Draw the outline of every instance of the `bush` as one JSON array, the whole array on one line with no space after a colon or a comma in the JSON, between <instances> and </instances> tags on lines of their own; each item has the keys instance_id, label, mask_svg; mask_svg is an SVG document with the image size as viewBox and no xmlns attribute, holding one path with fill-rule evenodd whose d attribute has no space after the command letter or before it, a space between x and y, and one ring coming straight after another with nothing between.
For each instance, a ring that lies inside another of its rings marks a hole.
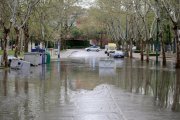
<instances>
[{"instance_id":1,"label":"bush","mask_svg":"<svg viewBox=\"0 0 180 120\"><path fill-rule=\"evenodd\" d=\"M150 54L149 52L149 56L156 56L156 53L155 52L151 52ZM160 55L158 52L158 57ZM143 54L146 55L146 53Z\"/></svg>"},{"instance_id":2,"label":"bush","mask_svg":"<svg viewBox=\"0 0 180 120\"><path fill-rule=\"evenodd\" d=\"M88 46L89 46L89 41L81 40L68 40L67 39L66 44L68 47L69 48L84 48Z\"/></svg>"},{"instance_id":3,"label":"bush","mask_svg":"<svg viewBox=\"0 0 180 120\"><path fill-rule=\"evenodd\" d=\"M140 53L142 51L138 50L134 50L134 53Z\"/></svg>"},{"instance_id":4,"label":"bush","mask_svg":"<svg viewBox=\"0 0 180 120\"><path fill-rule=\"evenodd\" d=\"M156 56L156 53L150 53L149 56ZM158 57L160 55L158 52Z\"/></svg>"},{"instance_id":5,"label":"bush","mask_svg":"<svg viewBox=\"0 0 180 120\"><path fill-rule=\"evenodd\" d=\"M12 50L8 50L8 55L14 55L14 51ZM3 50L0 50L0 55L3 55Z\"/></svg>"},{"instance_id":6,"label":"bush","mask_svg":"<svg viewBox=\"0 0 180 120\"><path fill-rule=\"evenodd\" d=\"M8 50L8 55L14 55L14 50ZM3 55L3 50L0 50L0 55ZM19 56L23 56L24 52L21 52Z\"/></svg>"}]
</instances>

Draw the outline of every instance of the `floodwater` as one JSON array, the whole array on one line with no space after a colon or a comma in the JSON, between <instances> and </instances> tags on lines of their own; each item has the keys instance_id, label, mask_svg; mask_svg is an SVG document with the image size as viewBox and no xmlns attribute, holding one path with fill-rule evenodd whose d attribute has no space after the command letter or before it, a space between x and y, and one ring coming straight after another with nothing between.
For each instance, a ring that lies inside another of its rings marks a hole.
<instances>
[{"instance_id":1,"label":"floodwater","mask_svg":"<svg viewBox=\"0 0 180 120\"><path fill-rule=\"evenodd\" d=\"M93 59L88 58L84 59L73 58L71 59L67 59L60 62L53 62L49 65L45 65L36 67L31 67L31 71L11 70L0 70L0 120L180 120L179 104L180 90L180 70L175 70L173 67L173 63L168 63L168 67L164 67L159 64L158 66L152 61L148 64L140 62L136 60L120 59L115 60Z\"/></svg>"}]
</instances>

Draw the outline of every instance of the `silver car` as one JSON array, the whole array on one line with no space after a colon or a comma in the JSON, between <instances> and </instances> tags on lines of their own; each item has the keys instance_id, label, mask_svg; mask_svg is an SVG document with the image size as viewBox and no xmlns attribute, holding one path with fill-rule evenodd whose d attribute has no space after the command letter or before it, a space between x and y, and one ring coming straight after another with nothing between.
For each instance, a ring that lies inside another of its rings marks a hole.
<instances>
[{"instance_id":1,"label":"silver car","mask_svg":"<svg viewBox=\"0 0 180 120\"><path fill-rule=\"evenodd\" d=\"M110 55L108 56L115 58L124 58L125 57L125 53L122 51L115 51L114 53L110 53Z\"/></svg>"},{"instance_id":2,"label":"silver car","mask_svg":"<svg viewBox=\"0 0 180 120\"><path fill-rule=\"evenodd\" d=\"M87 48L84 49L87 51L94 51L99 52L100 51L100 47L98 46L91 46Z\"/></svg>"}]
</instances>

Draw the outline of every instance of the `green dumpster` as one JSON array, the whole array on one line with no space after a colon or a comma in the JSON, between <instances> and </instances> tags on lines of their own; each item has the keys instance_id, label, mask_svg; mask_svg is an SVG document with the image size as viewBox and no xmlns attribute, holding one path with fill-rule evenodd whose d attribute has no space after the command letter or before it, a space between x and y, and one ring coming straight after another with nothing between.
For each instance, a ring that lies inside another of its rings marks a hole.
<instances>
[{"instance_id":1,"label":"green dumpster","mask_svg":"<svg viewBox=\"0 0 180 120\"><path fill-rule=\"evenodd\" d=\"M50 53L48 52L46 52L47 56L46 63L49 64L51 60Z\"/></svg>"}]
</instances>

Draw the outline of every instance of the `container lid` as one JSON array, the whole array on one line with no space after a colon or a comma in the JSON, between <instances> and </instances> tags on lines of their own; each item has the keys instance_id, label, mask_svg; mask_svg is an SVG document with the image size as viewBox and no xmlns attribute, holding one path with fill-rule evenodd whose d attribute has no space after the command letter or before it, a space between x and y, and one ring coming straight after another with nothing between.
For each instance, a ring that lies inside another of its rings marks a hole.
<instances>
[{"instance_id":1,"label":"container lid","mask_svg":"<svg viewBox=\"0 0 180 120\"><path fill-rule=\"evenodd\" d=\"M24 53L24 55L39 55L41 53L37 52L26 52L28 53Z\"/></svg>"}]
</instances>

